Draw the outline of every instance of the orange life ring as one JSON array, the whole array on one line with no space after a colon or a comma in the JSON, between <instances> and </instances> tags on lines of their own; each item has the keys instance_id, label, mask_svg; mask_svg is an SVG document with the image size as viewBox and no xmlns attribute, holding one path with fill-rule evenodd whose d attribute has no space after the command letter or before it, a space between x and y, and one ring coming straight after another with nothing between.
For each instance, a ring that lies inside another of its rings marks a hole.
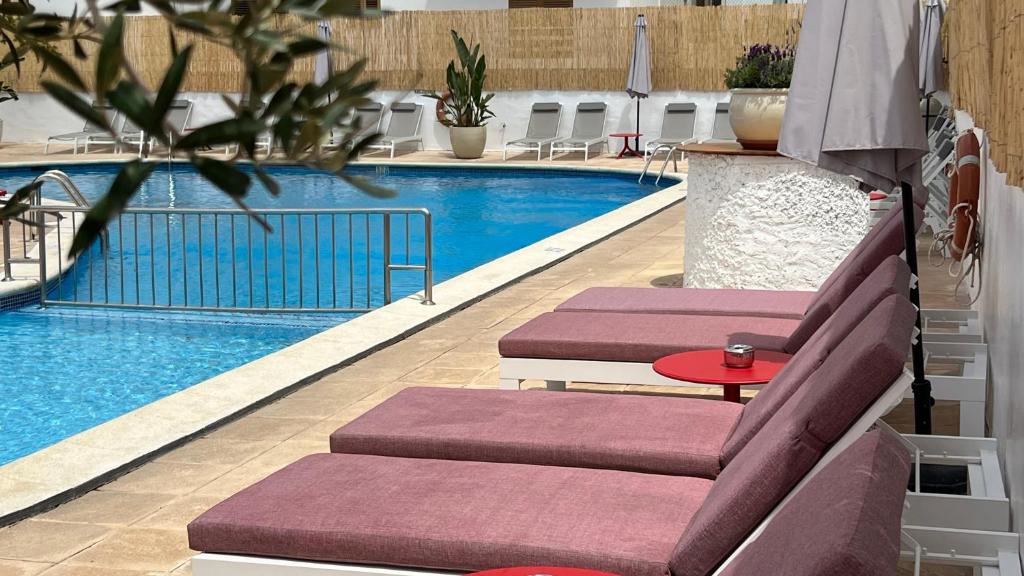
<instances>
[{"instance_id":1,"label":"orange life ring","mask_svg":"<svg viewBox=\"0 0 1024 576\"><path fill-rule=\"evenodd\" d=\"M950 245L951 254L957 260L962 260L964 254L972 249L977 241L978 235L977 223L981 173L980 156L980 143L972 129L959 136L956 145L956 162L950 188L951 218L955 220L953 240Z\"/></svg>"},{"instance_id":2,"label":"orange life ring","mask_svg":"<svg viewBox=\"0 0 1024 576\"><path fill-rule=\"evenodd\" d=\"M439 100L437 100L435 111L437 121L444 126L451 126L451 122L447 119L445 109L445 103L452 98L452 94L450 91L444 92Z\"/></svg>"}]
</instances>

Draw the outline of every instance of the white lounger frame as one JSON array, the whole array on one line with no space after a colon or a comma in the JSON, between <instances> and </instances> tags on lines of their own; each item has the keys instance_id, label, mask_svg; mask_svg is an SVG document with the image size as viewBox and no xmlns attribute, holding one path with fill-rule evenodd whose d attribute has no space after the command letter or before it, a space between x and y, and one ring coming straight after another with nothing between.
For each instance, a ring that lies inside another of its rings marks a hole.
<instances>
[{"instance_id":1,"label":"white lounger frame","mask_svg":"<svg viewBox=\"0 0 1024 576\"><path fill-rule=\"evenodd\" d=\"M1018 533L994 532L933 528L904 524L903 531L903 547L900 554L904 559L915 562L914 576L920 576L920 563L971 567L975 576L1022 576Z\"/></svg>"},{"instance_id":2,"label":"white lounger frame","mask_svg":"<svg viewBox=\"0 0 1024 576\"><path fill-rule=\"evenodd\" d=\"M404 568L328 563L236 555L201 553L192 559L193 576L325 576L345 574L352 576L447 576L455 573L446 571L438 572ZM720 573L741 551L758 537L782 507L818 473L830 462L876 424L900 402L912 383L912 376L905 370L828 451L804 478L719 567L715 574ZM907 443L919 464L936 461L966 463L973 467L973 455L961 456L971 451L970 443L984 447L984 451L995 447L983 439L928 437L922 439L910 437ZM933 496L908 492L909 510L904 519L904 524L922 519L935 505L944 506L943 502L932 500ZM935 550L945 548L937 543L949 541L928 540L928 534L937 539L939 535L951 533L968 534L964 529L949 530L944 526L921 528L916 523L910 532L920 542L935 542L929 550L928 554L941 554ZM980 532L969 535L976 549L987 551L1002 551L1007 548L1006 539L995 537L984 543ZM998 461L994 478L987 477L986 464L990 466L992 462L979 455L978 465L985 476L981 481L990 483L993 490L1002 489L1001 478L996 482L998 476ZM1019 572L993 572L984 576L1020 576ZM1006 523L1009 519L1009 502L1004 497ZM910 514L915 509L923 511L917 515ZM975 475L972 471L972 490Z\"/></svg>"},{"instance_id":3,"label":"white lounger frame","mask_svg":"<svg viewBox=\"0 0 1024 576\"><path fill-rule=\"evenodd\" d=\"M519 389L524 380L545 380L549 390L563 391L570 382L672 386L679 388L689 388L696 392L712 386L669 379L656 373L650 363L501 357L499 367L500 387L504 389ZM949 359L964 363L963 376L949 376L927 375L933 386L932 398L959 402L960 434L964 436L984 436L987 386L987 344L958 343L931 340L932 334L926 334L926 352L932 359Z\"/></svg>"}]
</instances>

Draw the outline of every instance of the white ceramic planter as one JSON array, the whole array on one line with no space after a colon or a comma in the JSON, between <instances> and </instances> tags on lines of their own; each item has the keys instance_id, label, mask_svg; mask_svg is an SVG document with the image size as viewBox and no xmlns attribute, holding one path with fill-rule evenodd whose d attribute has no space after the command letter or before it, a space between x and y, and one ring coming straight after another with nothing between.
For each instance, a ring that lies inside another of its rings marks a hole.
<instances>
[{"instance_id":1,"label":"white ceramic planter","mask_svg":"<svg viewBox=\"0 0 1024 576\"><path fill-rule=\"evenodd\" d=\"M777 148L787 101L788 89L735 89L731 91L730 110L730 122L738 142L748 149L773 150Z\"/></svg>"},{"instance_id":2,"label":"white ceramic planter","mask_svg":"<svg viewBox=\"0 0 1024 576\"><path fill-rule=\"evenodd\" d=\"M473 159L482 157L486 142L486 126L481 126L477 127L450 127L450 138L453 152L457 158L464 159Z\"/></svg>"}]
</instances>

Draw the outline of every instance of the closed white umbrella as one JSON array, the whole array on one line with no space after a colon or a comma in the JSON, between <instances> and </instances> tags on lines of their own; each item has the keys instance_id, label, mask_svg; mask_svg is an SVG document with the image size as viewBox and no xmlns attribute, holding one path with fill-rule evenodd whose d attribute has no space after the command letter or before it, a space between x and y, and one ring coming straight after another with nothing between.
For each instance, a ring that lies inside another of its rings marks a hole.
<instances>
[{"instance_id":1,"label":"closed white umbrella","mask_svg":"<svg viewBox=\"0 0 1024 576\"><path fill-rule=\"evenodd\" d=\"M944 7L941 0L928 0L925 5L922 20L922 29L920 39L920 60L919 83L920 92L924 96L929 96L945 88L943 69L943 56L941 40L941 31L944 15Z\"/></svg>"},{"instance_id":2,"label":"closed white umbrella","mask_svg":"<svg viewBox=\"0 0 1024 576\"><path fill-rule=\"evenodd\" d=\"M320 51L315 57L314 68L314 81L319 84L324 83L330 77L333 72L333 65L331 51L328 49ZM331 40L332 29L329 20L323 19L318 21L317 26L317 35L319 39L329 43ZM328 98L330 101L330 94Z\"/></svg>"},{"instance_id":3,"label":"closed white umbrella","mask_svg":"<svg viewBox=\"0 0 1024 576\"><path fill-rule=\"evenodd\" d=\"M778 149L783 154L859 180L868 188L889 191L901 186L907 262L915 275L917 271L913 190L921 185L921 159L928 150L925 130L919 115L919 0L807 0L790 91ZM924 376L923 348L919 339L913 350L916 425L918 433L930 433L930 385ZM911 301L920 308L919 292L911 289Z\"/></svg>"},{"instance_id":4,"label":"closed white umbrella","mask_svg":"<svg viewBox=\"0 0 1024 576\"><path fill-rule=\"evenodd\" d=\"M646 20L643 14L639 14L635 22L635 29L632 56L626 86L626 91L631 98L637 98L636 132L640 133L640 100L649 96L652 89L651 78L650 59ZM639 150L639 137L635 143L635 148Z\"/></svg>"}]
</instances>

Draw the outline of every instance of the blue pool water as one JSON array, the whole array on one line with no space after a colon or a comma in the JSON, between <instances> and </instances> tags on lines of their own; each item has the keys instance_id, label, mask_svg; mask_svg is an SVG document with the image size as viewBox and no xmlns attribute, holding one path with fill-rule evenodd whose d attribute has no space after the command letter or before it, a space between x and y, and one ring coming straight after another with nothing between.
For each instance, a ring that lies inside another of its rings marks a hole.
<instances>
[{"instance_id":1,"label":"blue pool water","mask_svg":"<svg viewBox=\"0 0 1024 576\"><path fill-rule=\"evenodd\" d=\"M121 310L32 306L0 313L0 328L10 347L0 371L0 465L353 318L353 313L334 312L271 314ZM266 238L244 218L235 222L235 232L221 219L215 232L213 221L154 219L152 242L146 217L113 225L105 252L97 246L66 275L50 298L132 303L211 305L312 307L353 304L353 308L381 306L381 222L340 219L334 223L309 216L303 221L303 250L296 249L300 219L269 220L273 230ZM330 175L292 166L270 169L284 190L279 199L255 188L248 201L253 207L271 209L425 207L433 214L435 282L440 282L647 195L656 188L638 185L632 176L587 172L390 167L386 175L369 166L358 166L351 171L398 193L392 199L373 199ZM233 203L185 166L163 166L149 179L131 205L158 208L233 208ZM114 177L116 166L96 165L63 167L88 198L99 198ZM422 262L423 234L413 217L407 240L402 218L392 225L393 260ZM422 274L408 270L393 275L394 298L422 290ZM39 169L2 169L0 185L10 190L29 182ZM254 280L244 266L233 278L228 265L213 271L234 256L240 261L253 260ZM183 226L192 239L202 224L204 243L176 243ZM237 246L247 234L255 234L253 254L241 253ZM61 199L60 190L47 185L43 194ZM307 265L298 273L294 265L301 257ZM197 272L201 261L206 273L202 280Z\"/></svg>"}]
</instances>

